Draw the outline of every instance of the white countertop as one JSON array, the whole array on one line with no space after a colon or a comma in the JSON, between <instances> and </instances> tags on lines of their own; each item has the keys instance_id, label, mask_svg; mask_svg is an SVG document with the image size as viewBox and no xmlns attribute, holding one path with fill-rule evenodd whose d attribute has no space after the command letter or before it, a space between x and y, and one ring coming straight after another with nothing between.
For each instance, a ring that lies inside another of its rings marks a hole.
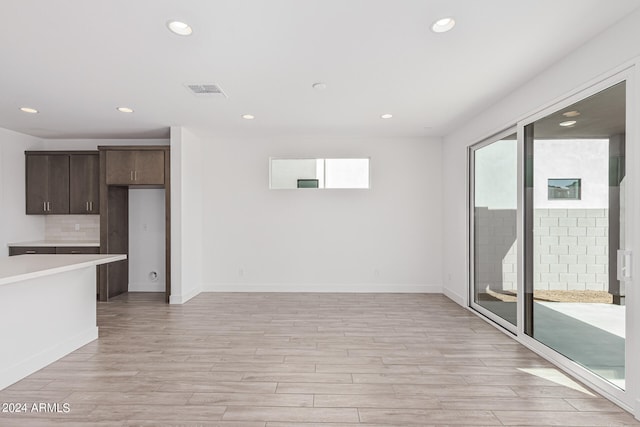
<instances>
[{"instance_id":1,"label":"white countertop","mask_svg":"<svg viewBox=\"0 0 640 427\"><path fill-rule=\"evenodd\" d=\"M39 241L20 242L14 243L8 243L8 247L100 247L100 241L71 241L49 240L41 240Z\"/></svg>"},{"instance_id":2,"label":"white countertop","mask_svg":"<svg viewBox=\"0 0 640 427\"><path fill-rule=\"evenodd\" d=\"M0 258L0 285L8 284L30 279L98 265L127 259L127 255L121 254L93 254L71 255L49 254L37 254L35 255L23 255Z\"/></svg>"}]
</instances>

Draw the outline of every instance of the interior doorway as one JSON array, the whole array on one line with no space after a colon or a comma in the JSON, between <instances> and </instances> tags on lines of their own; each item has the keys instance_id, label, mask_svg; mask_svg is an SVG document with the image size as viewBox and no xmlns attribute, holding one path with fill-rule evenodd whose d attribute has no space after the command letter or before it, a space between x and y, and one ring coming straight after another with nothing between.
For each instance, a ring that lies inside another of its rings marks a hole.
<instances>
[{"instance_id":1,"label":"interior doorway","mask_svg":"<svg viewBox=\"0 0 640 427\"><path fill-rule=\"evenodd\" d=\"M104 301L130 291L131 278L141 281L133 284L134 290L162 291L165 302L169 303L171 292L171 223L170 146L99 146L100 156L100 243L101 253L127 253L128 260L99 268L99 300ZM136 233L130 233L130 220L135 228ZM164 268L160 269L162 255L164 259ZM132 213L130 205L136 208ZM132 234L136 241L131 241ZM158 252L164 242L163 249ZM146 279L138 279L142 275ZM146 256L153 254L159 256ZM131 268L133 262L137 263Z\"/></svg>"},{"instance_id":2,"label":"interior doorway","mask_svg":"<svg viewBox=\"0 0 640 427\"><path fill-rule=\"evenodd\" d=\"M165 189L137 189L131 188L129 192L129 249L128 292L164 292L166 284L165 275Z\"/></svg>"}]
</instances>

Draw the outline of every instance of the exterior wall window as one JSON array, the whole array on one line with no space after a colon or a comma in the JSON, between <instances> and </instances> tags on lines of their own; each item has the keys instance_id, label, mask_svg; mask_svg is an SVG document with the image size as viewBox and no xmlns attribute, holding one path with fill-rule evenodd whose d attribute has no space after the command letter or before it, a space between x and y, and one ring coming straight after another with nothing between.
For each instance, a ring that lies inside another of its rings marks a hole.
<instances>
[{"instance_id":1,"label":"exterior wall window","mask_svg":"<svg viewBox=\"0 0 640 427\"><path fill-rule=\"evenodd\" d=\"M581 200L581 179L548 179L548 200L555 200L559 199L564 200Z\"/></svg>"}]
</instances>

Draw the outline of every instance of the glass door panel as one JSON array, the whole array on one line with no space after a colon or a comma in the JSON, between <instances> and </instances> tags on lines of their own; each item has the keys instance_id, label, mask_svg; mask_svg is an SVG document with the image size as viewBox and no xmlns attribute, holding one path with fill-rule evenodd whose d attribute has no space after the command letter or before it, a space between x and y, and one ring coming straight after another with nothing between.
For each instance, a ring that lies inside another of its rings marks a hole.
<instances>
[{"instance_id":1,"label":"glass door panel","mask_svg":"<svg viewBox=\"0 0 640 427\"><path fill-rule=\"evenodd\" d=\"M625 284L618 275L618 256L625 247L625 157L626 113L625 86L623 82L543 118L525 127L525 294L525 333L561 354L587 368L620 388L625 389Z\"/></svg>"},{"instance_id":2,"label":"glass door panel","mask_svg":"<svg viewBox=\"0 0 640 427\"><path fill-rule=\"evenodd\" d=\"M517 142L516 133L487 144L482 144L471 151L472 171L472 225L472 307L512 330L517 323L517 252L516 226L517 214Z\"/></svg>"}]
</instances>

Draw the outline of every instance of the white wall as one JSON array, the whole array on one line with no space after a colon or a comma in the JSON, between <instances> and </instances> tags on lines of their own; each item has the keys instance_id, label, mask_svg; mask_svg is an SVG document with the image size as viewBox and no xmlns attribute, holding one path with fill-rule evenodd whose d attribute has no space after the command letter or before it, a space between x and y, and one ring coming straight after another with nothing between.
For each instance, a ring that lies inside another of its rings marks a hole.
<instances>
[{"instance_id":1,"label":"white wall","mask_svg":"<svg viewBox=\"0 0 640 427\"><path fill-rule=\"evenodd\" d=\"M97 150L97 146L130 145L168 145L170 140L164 139L43 139L43 145L41 149L46 150Z\"/></svg>"},{"instance_id":2,"label":"white wall","mask_svg":"<svg viewBox=\"0 0 640 427\"><path fill-rule=\"evenodd\" d=\"M154 292L165 292L165 277L165 189L129 189L129 291ZM150 273L156 272L155 279Z\"/></svg>"},{"instance_id":3,"label":"white wall","mask_svg":"<svg viewBox=\"0 0 640 427\"><path fill-rule=\"evenodd\" d=\"M445 138L443 147L444 197L442 208L444 213L444 290L447 295L462 305L466 300L466 259L467 249L466 226L466 147L513 125L518 121L574 91L599 76L631 60L640 55L640 46L637 42L640 38L640 11L637 11L589 42L490 108Z\"/></svg>"},{"instance_id":4,"label":"white wall","mask_svg":"<svg viewBox=\"0 0 640 427\"><path fill-rule=\"evenodd\" d=\"M318 137L246 139L199 134L204 164L198 195L202 202L204 217L201 239L203 243L203 289L217 291L341 291L440 292L442 282L441 227L442 219L441 144L439 139L371 139ZM308 158L371 157L371 190L269 190L269 161L269 157ZM183 212L182 224L190 221Z\"/></svg>"},{"instance_id":5,"label":"white wall","mask_svg":"<svg viewBox=\"0 0 640 427\"><path fill-rule=\"evenodd\" d=\"M171 196L172 218L171 244L172 264L171 269L172 291L170 301L173 305L183 303L198 294L202 289L203 261L203 241L205 237L203 227L204 210L203 201L206 197L211 197L205 189L205 185L203 181L204 162L201 139L189 130L179 127L171 127Z\"/></svg>"},{"instance_id":6,"label":"white wall","mask_svg":"<svg viewBox=\"0 0 640 427\"><path fill-rule=\"evenodd\" d=\"M5 129L0 128L0 257L8 256L7 243L44 239L44 215L25 215L25 150L36 150L42 148L42 141L38 138L18 133Z\"/></svg>"},{"instance_id":7,"label":"white wall","mask_svg":"<svg viewBox=\"0 0 640 427\"><path fill-rule=\"evenodd\" d=\"M517 140L502 140L483 147L475 151L475 197L474 202L476 207L484 207L497 210L515 210L517 206Z\"/></svg>"},{"instance_id":8,"label":"white wall","mask_svg":"<svg viewBox=\"0 0 640 427\"><path fill-rule=\"evenodd\" d=\"M534 144L534 205L536 209L609 209L609 139L579 139L575 140L536 140ZM581 200L548 200L548 182L549 178L581 178Z\"/></svg>"}]
</instances>

